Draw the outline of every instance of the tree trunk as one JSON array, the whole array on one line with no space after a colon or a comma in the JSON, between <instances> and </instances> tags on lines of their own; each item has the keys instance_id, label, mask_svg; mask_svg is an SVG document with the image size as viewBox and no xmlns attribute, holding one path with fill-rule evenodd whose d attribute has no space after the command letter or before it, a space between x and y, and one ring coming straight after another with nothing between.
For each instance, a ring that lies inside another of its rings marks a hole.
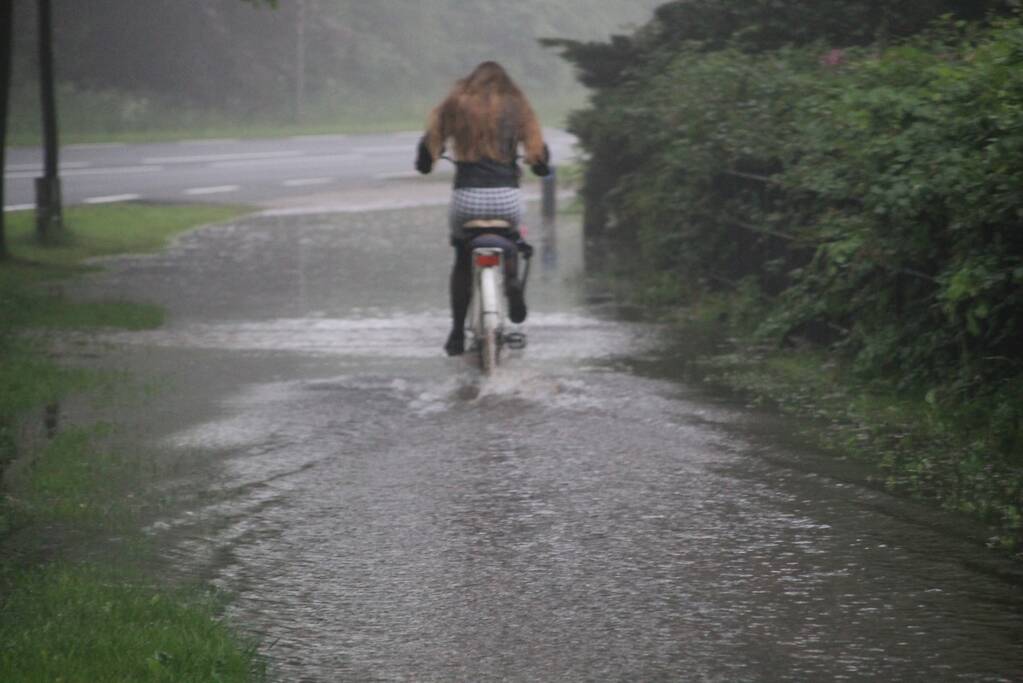
<instances>
[{"instance_id":1,"label":"tree trunk","mask_svg":"<svg viewBox=\"0 0 1023 683\"><path fill-rule=\"evenodd\" d=\"M7 119L11 73L13 26L13 0L0 0L0 176L5 168ZM0 178L0 260L6 259L9 255L7 247L3 207L4 203L4 184Z\"/></svg>"},{"instance_id":2,"label":"tree trunk","mask_svg":"<svg viewBox=\"0 0 1023 683\"><path fill-rule=\"evenodd\" d=\"M38 0L38 11L40 86L44 134L44 177L36 179L37 231L39 240L44 243L53 241L63 230L60 180L58 174L58 152L59 148L53 61L51 0Z\"/></svg>"}]
</instances>

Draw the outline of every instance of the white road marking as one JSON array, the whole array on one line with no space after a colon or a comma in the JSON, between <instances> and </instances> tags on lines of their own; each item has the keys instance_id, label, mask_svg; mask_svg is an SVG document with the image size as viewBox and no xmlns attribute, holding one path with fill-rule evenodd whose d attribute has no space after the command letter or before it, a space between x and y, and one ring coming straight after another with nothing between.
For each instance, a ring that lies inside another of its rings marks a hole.
<instances>
[{"instance_id":1,"label":"white road marking","mask_svg":"<svg viewBox=\"0 0 1023 683\"><path fill-rule=\"evenodd\" d=\"M43 169L43 164L38 163L18 164L11 164L7 166L7 170L13 172L31 172L42 173ZM91 166L91 162L61 162L58 167L62 170L68 169L85 168Z\"/></svg>"},{"instance_id":2,"label":"white road marking","mask_svg":"<svg viewBox=\"0 0 1023 683\"><path fill-rule=\"evenodd\" d=\"M184 194L189 195L204 195L226 193L234 192L239 190L241 186L235 185L226 185L222 186L215 186L192 188L184 190Z\"/></svg>"},{"instance_id":3,"label":"white road marking","mask_svg":"<svg viewBox=\"0 0 1023 683\"><path fill-rule=\"evenodd\" d=\"M320 135L297 135L290 138L291 140L300 141L337 141L349 139L351 136L344 134L322 134Z\"/></svg>"},{"instance_id":4,"label":"white road marking","mask_svg":"<svg viewBox=\"0 0 1023 683\"><path fill-rule=\"evenodd\" d=\"M301 178L291 179L283 181L283 185L287 187L297 187L321 185L327 184L334 180L333 178L327 177L321 177L317 178Z\"/></svg>"},{"instance_id":5,"label":"white road marking","mask_svg":"<svg viewBox=\"0 0 1023 683\"><path fill-rule=\"evenodd\" d=\"M97 175L134 174L150 172L155 172L163 170L161 166L148 165L144 166L116 167L100 167L62 170L59 176L63 177ZM8 174L4 177L11 179L20 179L33 178L38 176L38 172L20 172Z\"/></svg>"},{"instance_id":6,"label":"white road marking","mask_svg":"<svg viewBox=\"0 0 1023 683\"><path fill-rule=\"evenodd\" d=\"M375 175L373 179L382 180L394 180L418 178L422 176L418 171L411 171L407 172L403 172L383 173Z\"/></svg>"},{"instance_id":7,"label":"white road marking","mask_svg":"<svg viewBox=\"0 0 1023 683\"><path fill-rule=\"evenodd\" d=\"M157 172L164 170L162 166L154 165L139 166L95 168L72 170L61 175L69 176L92 175L119 174L131 174Z\"/></svg>"},{"instance_id":8,"label":"white road marking","mask_svg":"<svg viewBox=\"0 0 1023 683\"><path fill-rule=\"evenodd\" d=\"M401 152L409 153L410 157L414 157L415 151L414 145L409 144L407 145L368 146L366 147L356 147L354 151L371 154L385 154Z\"/></svg>"},{"instance_id":9,"label":"white road marking","mask_svg":"<svg viewBox=\"0 0 1023 683\"><path fill-rule=\"evenodd\" d=\"M156 157L143 159L143 164L172 164L203 163L234 160L253 160L302 156L304 152L297 150L283 150L281 151L240 153L176 156Z\"/></svg>"},{"instance_id":10,"label":"white road marking","mask_svg":"<svg viewBox=\"0 0 1023 683\"><path fill-rule=\"evenodd\" d=\"M139 199L141 195L135 194L122 194L118 195L113 195L93 197L84 199L82 203L89 204L99 204L123 202L131 201Z\"/></svg>"},{"instance_id":11,"label":"white road marking","mask_svg":"<svg viewBox=\"0 0 1023 683\"><path fill-rule=\"evenodd\" d=\"M361 154L340 154L338 155L308 155L299 157L241 160L220 161L210 164L210 168L229 168L248 167L264 165L282 165L286 164L297 165L310 165L316 163L343 163L364 160L365 156Z\"/></svg>"},{"instance_id":12,"label":"white road marking","mask_svg":"<svg viewBox=\"0 0 1023 683\"><path fill-rule=\"evenodd\" d=\"M200 146L205 145L232 144L237 144L240 140L236 138L214 138L210 139L202 139L182 140L177 142L177 144L182 145Z\"/></svg>"},{"instance_id":13,"label":"white road marking","mask_svg":"<svg viewBox=\"0 0 1023 683\"><path fill-rule=\"evenodd\" d=\"M73 150L87 150L102 149L123 148L129 146L125 143L81 143L77 144L73 144L64 146L64 149Z\"/></svg>"},{"instance_id":14,"label":"white road marking","mask_svg":"<svg viewBox=\"0 0 1023 683\"><path fill-rule=\"evenodd\" d=\"M29 210L36 208L34 204L18 204L16 205L8 205L4 206L4 212L9 212Z\"/></svg>"}]
</instances>

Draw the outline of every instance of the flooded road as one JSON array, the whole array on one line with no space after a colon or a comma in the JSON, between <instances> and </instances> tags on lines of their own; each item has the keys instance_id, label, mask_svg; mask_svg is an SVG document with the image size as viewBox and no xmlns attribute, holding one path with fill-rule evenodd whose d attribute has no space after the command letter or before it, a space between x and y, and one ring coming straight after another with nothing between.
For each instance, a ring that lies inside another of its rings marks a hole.
<instances>
[{"instance_id":1,"label":"flooded road","mask_svg":"<svg viewBox=\"0 0 1023 683\"><path fill-rule=\"evenodd\" d=\"M165 485L177 511L149 526L169 567L208 580L235 596L228 615L259 638L277 681L907 680L1023 680L1023 598L1018 585L958 521L867 488L836 470L827 457L792 442L786 424L667 378L678 361L662 358L664 329L621 320L586 302L577 225L562 224L558 269L534 274L530 287L529 347L487 382L466 361L443 357L449 251L444 239L445 209L437 207L356 214L257 217L192 233L162 255L117 261L89 283L89 294L119 293L168 307L168 326L153 332L109 335L106 358L160 385L155 401L124 410L133 435L158 457L180 459L179 477Z\"/></svg>"}]
</instances>

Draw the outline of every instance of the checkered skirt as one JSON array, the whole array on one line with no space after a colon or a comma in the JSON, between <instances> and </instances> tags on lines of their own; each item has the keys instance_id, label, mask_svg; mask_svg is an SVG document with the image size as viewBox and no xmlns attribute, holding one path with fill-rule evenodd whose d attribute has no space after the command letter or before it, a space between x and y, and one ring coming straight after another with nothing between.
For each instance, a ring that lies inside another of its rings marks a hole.
<instances>
[{"instance_id":1,"label":"checkered skirt","mask_svg":"<svg viewBox=\"0 0 1023 683\"><path fill-rule=\"evenodd\" d=\"M517 228L525 214L525 207L519 188L505 187L496 188L460 188L453 191L449 212L449 220L452 238L459 239L464 237L463 225L466 221L476 219L503 219L512 223L512 228Z\"/></svg>"}]
</instances>

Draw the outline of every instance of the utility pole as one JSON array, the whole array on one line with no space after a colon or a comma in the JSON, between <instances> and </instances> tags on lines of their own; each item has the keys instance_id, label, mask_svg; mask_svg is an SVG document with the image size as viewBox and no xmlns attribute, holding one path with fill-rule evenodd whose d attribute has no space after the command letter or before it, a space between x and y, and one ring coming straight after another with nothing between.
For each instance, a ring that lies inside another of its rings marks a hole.
<instances>
[{"instance_id":1,"label":"utility pole","mask_svg":"<svg viewBox=\"0 0 1023 683\"><path fill-rule=\"evenodd\" d=\"M296 26L296 58L295 91L295 117L296 123L302 123L304 119L304 110L306 91L306 0L297 0L298 4Z\"/></svg>"},{"instance_id":2,"label":"utility pole","mask_svg":"<svg viewBox=\"0 0 1023 683\"><path fill-rule=\"evenodd\" d=\"M557 184L556 167L551 165L547 176L541 177L541 203L542 231L541 235L542 257L542 262L546 271L554 269L557 263L556 217L557 213Z\"/></svg>"},{"instance_id":3,"label":"utility pole","mask_svg":"<svg viewBox=\"0 0 1023 683\"><path fill-rule=\"evenodd\" d=\"M0 0L0 260L6 259L9 255L7 247L3 207L4 203L4 183L2 175L5 168L6 139L8 107L11 73L13 26L13 0Z\"/></svg>"},{"instance_id":4,"label":"utility pole","mask_svg":"<svg viewBox=\"0 0 1023 683\"><path fill-rule=\"evenodd\" d=\"M36 217L37 237L41 243L51 242L63 231L61 189L58 173L59 162L58 157L59 143L58 138L53 59L51 0L38 0L38 31L40 94L42 107L44 142L44 176L36 179Z\"/></svg>"}]
</instances>

